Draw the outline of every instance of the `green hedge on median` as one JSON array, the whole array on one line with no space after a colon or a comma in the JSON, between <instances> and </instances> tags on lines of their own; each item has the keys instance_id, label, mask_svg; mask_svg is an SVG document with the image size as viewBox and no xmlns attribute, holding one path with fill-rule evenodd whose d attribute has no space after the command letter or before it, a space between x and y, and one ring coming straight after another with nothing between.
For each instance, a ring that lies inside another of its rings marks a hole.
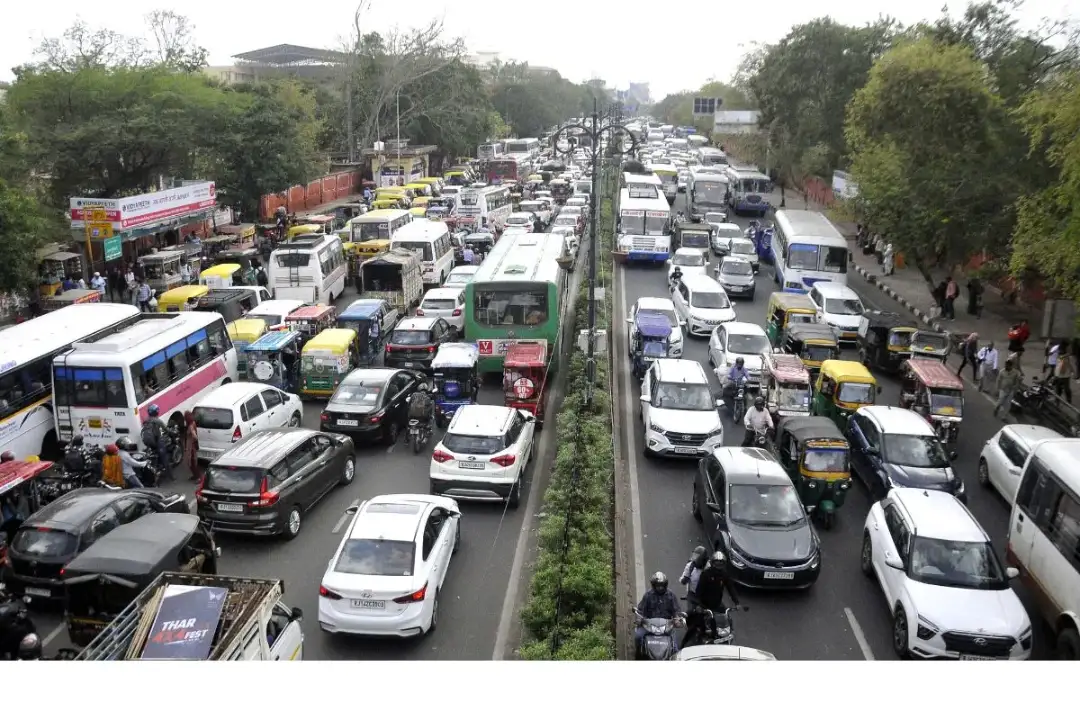
<instances>
[{"instance_id":1,"label":"green hedge on median","mask_svg":"<svg viewBox=\"0 0 1080 720\"><path fill-rule=\"evenodd\" d=\"M614 598L612 516L614 463L609 371L605 356L599 356L592 405L587 409L583 404L587 380L585 356L575 349L567 366L568 389L555 423L546 425L557 433L557 449L538 533L538 552L528 600L520 615L531 639L520 648L521 658L528 660L612 660L615 655L612 602ZM608 288L606 300L597 304L597 326L608 331L610 348L611 249L614 233L613 198L618 186L615 173L607 168L603 178L599 212L597 272L599 286ZM588 280L587 273L577 294L574 339L579 331L588 327Z\"/></svg>"}]
</instances>

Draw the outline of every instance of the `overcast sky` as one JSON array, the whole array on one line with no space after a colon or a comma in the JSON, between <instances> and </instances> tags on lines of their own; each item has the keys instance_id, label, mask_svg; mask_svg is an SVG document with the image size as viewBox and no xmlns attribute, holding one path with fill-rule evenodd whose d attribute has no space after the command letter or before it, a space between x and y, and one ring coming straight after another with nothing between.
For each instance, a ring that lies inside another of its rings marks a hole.
<instances>
[{"instance_id":1,"label":"overcast sky","mask_svg":"<svg viewBox=\"0 0 1080 720\"><path fill-rule=\"evenodd\" d=\"M520 2L501 0L424 0L420 2L372 0L365 25L373 30L422 24L425 19L442 16L449 36L462 38L470 52L485 51L555 69L575 82L598 76L622 89L630 82L649 82L655 100L672 91L696 88L710 79L728 80L750 44L776 42L795 25L827 13L840 22L859 26L887 12L904 23L938 17L944 0L844 0L821 4L796 0L772 0L768 2L628 3L563 0ZM316 47L335 47L351 26L355 1L343 0L290 4L222 2L218 0L189 0L173 5L161 1L101 0L95 3L55 0L38 3L10 1L3 10L5 33L0 48L0 80L12 80L10 68L28 61L42 38L60 35L73 18L129 35L145 35L144 15L154 9L169 9L189 17L194 23L198 43L208 48L212 65L228 65L232 54L285 43ZM1078 0L1028 0L1020 13L1025 25L1035 27L1043 17L1080 17ZM966 2L951 2L950 12L960 15ZM292 7L304 7L303 15L292 15Z\"/></svg>"}]
</instances>

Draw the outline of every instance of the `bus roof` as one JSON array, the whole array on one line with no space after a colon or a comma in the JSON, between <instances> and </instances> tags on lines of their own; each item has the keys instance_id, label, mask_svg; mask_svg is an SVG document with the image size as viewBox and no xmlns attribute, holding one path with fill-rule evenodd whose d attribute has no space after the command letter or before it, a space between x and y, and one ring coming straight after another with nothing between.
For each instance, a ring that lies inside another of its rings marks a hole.
<instances>
[{"instance_id":1,"label":"bus roof","mask_svg":"<svg viewBox=\"0 0 1080 720\"><path fill-rule=\"evenodd\" d=\"M473 288L486 282L513 282L517 281L556 282L563 270L556 261L562 254L564 241L562 236L544 233L522 233L505 236L497 242L474 275L470 285Z\"/></svg>"},{"instance_id":2,"label":"bus roof","mask_svg":"<svg viewBox=\"0 0 1080 720\"><path fill-rule=\"evenodd\" d=\"M0 333L0 347L4 348L0 358L0 372L4 372L60 350L86 337L139 315L139 309L130 304L108 303L88 303L68 306L16 325L3 329Z\"/></svg>"},{"instance_id":3,"label":"bus roof","mask_svg":"<svg viewBox=\"0 0 1080 720\"><path fill-rule=\"evenodd\" d=\"M775 213L776 226L789 243L797 243L802 240L813 239L825 245L834 247L847 245L846 239L824 215L815 211L792 209L783 209Z\"/></svg>"},{"instance_id":4,"label":"bus roof","mask_svg":"<svg viewBox=\"0 0 1080 720\"><path fill-rule=\"evenodd\" d=\"M391 247L396 247L393 243L401 241L433 241L442 236L449 234L449 228L445 222L418 218L400 229L394 236Z\"/></svg>"},{"instance_id":5,"label":"bus roof","mask_svg":"<svg viewBox=\"0 0 1080 720\"><path fill-rule=\"evenodd\" d=\"M225 322L219 313L196 312L162 313L154 315L148 315L131 326L91 343L75 343L72 350L66 355L68 365L96 360L96 356L103 356L101 360L114 363L118 362L116 354L124 355L127 364L145 358L155 350L168 346L215 322Z\"/></svg>"},{"instance_id":6,"label":"bus roof","mask_svg":"<svg viewBox=\"0 0 1080 720\"><path fill-rule=\"evenodd\" d=\"M650 171L656 173L660 172L673 173L677 173L678 169L673 163L651 163L646 166Z\"/></svg>"},{"instance_id":7,"label":"bus roof","mask_svg":"<svg viewBox=\"0 0 1080 720\"><path fill-rule=\"evenodd\" d=\"M728 177L725 171L725 166L715 166L696 166L689 169L690 177L695 180L702 180L706 181L711 180L727 183Z\"/></svg>"},{"instance_id":8,"label":"bus roof","mask_svg":"<svg viewBox=\"0 0 1080 720\"><path fill-rule=\"evenodd\" d=\"M648 198L631 196L628 188L624 188L620 193L619 211L631 209L632 210L661 211L670 214L671 207L663 197L659 197Z\"/></svg>"},{"instance_id":9,"label":"bus roof","mask_svg":"<svg viewBox=\"0 0 1080 720\"><path fill-rule=\"evenodd\" d=\"M380 209L371 211L365 214L353 218L354 223L372 222L373 223L398 219L404 216L410 216L409 210L389 209Z\"/></svg>"},{"instance_id":10,"label":"bus roof","mask_svg":"<svg viewBox=\"0 0 1080 720\"><path fill-rule=\"evenodd\" d=\"M760 179L769 180L768 176L753 168L737 168L729 166L727 171L729 175L735 179Z\"/></svg>"}]
</instances>

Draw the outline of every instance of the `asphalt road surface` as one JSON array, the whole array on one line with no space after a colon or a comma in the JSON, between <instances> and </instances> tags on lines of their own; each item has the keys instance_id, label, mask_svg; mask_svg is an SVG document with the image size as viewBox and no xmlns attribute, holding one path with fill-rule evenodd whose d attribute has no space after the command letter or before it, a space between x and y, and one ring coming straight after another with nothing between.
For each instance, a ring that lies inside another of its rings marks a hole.
<instances>
[{"instance_id":1,"label":"asphalt road surface","mask_svg":"<svg viewBox=\"0 0 1080 720\"><path fill-rule=\"evenodd\" d=\"M810 590L798 592L741 591L740 600L751 608L734 619L737 643L767 650L782 660L826 660L895 659L890 643L891 617L877 582L863 576L859 567L862 527L870 506L865 488L856 481L831 530L819 530L823 558L820 578ZM640 553L636 553L636 595L642 593L646 576L660 569L675 581L696 545L707 543L699 525L691 516L690 505L696 460L645 458L642 451L643 427L636 408L638 382L631 376L625 354L615 358L617 387L616 407L622 409L627 429L631 492L638 504ZM992 415L992 403L969 387L965 391L966 407L958 447L957 472L965 483L969 497L968 507L991 536L1003 560L1009 507L996 493L979 485L976 474L978 457L986 441L1002 426ZM630 266L616 270L615 319L624 318L637 298L645 296L669 297L664 267ZM769 295L778 289L771 274L772 265L762 264L754 301L734 299L737 320L764 325ZM847 281L870 308L910 313L851 271ZM717 392L720 387L709 364L708 339L691 337L684 341L684 358L702 363ZM1035 657L1045 657L1046 646L1037 612L1016 583L1035 626ZM884 404L898 398L899 386L894 379L876 372ZM732 424L730 411L724 408L725 445L740 445L743 429ZM858 359L850 348L843 353L844 359ZM750 218L733 218L745 228ZM626 333L625 326L614 328L614 333ZM680 194L676 209L684 202Z\"/></svg>"},{"instance_id":2,"label":"asphalt road surface","mask_svg":"<svg viewBox=\"0 0 1080 720\"><path fill-rule=\"evenodd\" d=\"M326 634L318 626L318 589L324 571L348 523L346 508L383 493L429 493L428 472L432 448L442 433L438 429L426 449L415 455L405 442L405 433L395 446L357 444L357 478L351 486L335 489L305 516L300 535L293 541L217 534L223 552L218 567L219 574L283 579L286 603L304 611L305 660L491 660L507 594L518 590L508 586L525 515L533 507L529 502L540 462L535 463L519 509L513 511L503 504L462 502L462 544L452 563L441 595L439 630L425 638L402 640L353 638ZM32 613L40 635L46 642L46 656L70 645L59 608L47 608L35 603ZM500 376L488 374L479 396L480 404L503 405ZM303 426L318 429L323 402L305 402ZM194 502L194 483L185 477L164 485L169 490L185 493ZM337 303L340 311L356 298L351 287ZM537 434L538 450L544 451L544 432ZM578 279L584 263L580 257L574 269ZM509 613L517 612L512 602L505 605Z\"/></svg>"}]
</instances>

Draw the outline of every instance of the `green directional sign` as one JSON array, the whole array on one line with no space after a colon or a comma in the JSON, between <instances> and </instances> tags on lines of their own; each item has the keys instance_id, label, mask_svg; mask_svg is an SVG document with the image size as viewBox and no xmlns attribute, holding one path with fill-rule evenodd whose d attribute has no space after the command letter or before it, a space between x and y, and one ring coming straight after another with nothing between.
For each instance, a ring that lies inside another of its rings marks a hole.
<instances>
[{"instance_id":1,"label":"green directional sign","mask_svg":"<svg viewBox=\"0 0 1080 720\"><path fill-rule=\"evenodd\" d=\"M119 236L114 236L104 240L103 246L104 248L104 260L107 262L118 259L122 256L122 238Z\"/></svg>"}]
</instances>

